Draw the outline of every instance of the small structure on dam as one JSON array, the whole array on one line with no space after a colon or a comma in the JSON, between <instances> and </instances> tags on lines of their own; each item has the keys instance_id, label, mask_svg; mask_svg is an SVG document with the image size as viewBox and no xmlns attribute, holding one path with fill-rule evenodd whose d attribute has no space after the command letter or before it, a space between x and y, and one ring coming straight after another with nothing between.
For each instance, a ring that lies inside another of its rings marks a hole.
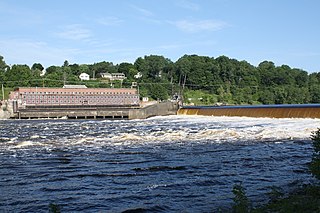
<instances>
[{"instance_id":1,"label":"small structure on dam","mask_svg":"<svg viewBox=\"0 0 320 213\"><path fill-rule=\"evenodd\" d=\"M80 119L141 119L159 115L168 115L175 114L178 108L176 103L172 102L166 102L154 105L144 108L140 108L140 98L137 88L87 88L81 85L70 85L63 88L18 88L10 93L10 102L12 103L13 113L11 118L20 119L45 118L57 118Z\"/></svg>"},{"instance_id":2,"label":"small structure on dam","mask_svg":"<svg viewBox=\"0 0 320 213\"><path fill-rule=\"evenodd\" d=\"M283 118L320 118L320 104L287 104L283 105L261 105L239 106L186 106L179 109L177 115L193 115L216 116L235 116L258 117Z\"/></svg>"}]
</instances>

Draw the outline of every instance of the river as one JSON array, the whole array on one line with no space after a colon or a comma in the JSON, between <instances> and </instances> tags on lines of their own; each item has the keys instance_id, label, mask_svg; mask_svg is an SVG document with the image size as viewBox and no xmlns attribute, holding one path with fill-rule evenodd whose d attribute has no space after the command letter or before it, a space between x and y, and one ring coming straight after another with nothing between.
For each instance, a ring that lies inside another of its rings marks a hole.
<instances>
[{"instance_id":1,"label":"river","mask_svg":"<svg viewBox=\"0 0 320 213\"><path fill-rule=\"evenodd\" d=\"M265 202L271 187L276 186L288 190L300 183L308 183L313 180L306 166L311 160L313 150L310 136L320 125L320 119L285 119L229 117L179 116L169 116L140 120L109 121L105 120L0 120L0 212L48 212L50 204L55 204L64 212L211 212L219 208L229 208L233 198L232 187L236 184L242 183L249 197L255 204Z\"/></svg>"}]
</instances>

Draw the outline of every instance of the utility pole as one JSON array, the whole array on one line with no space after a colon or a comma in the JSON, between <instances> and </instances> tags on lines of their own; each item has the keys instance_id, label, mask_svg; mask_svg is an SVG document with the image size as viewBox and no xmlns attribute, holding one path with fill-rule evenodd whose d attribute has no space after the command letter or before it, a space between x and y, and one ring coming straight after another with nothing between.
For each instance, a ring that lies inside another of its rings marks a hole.
<instances>
[{"instance_id":1,"label":"utility pole","mask_svg":"<svg viewBox=\"0 0 320 213\"><path fill-rule=\"evenodd\" d=\"M66 83L66 74L64 70L63 75L63 85L67 84Z\"/></svg>"},{"instance_id":2,"label":"utility pole","mask_svg":"<svg viewBox=\"0 0 320 213\"><path fill-rule=\"evenodd\" d=\"M181 98L182 104L182 106L184 102L183 98L184 96L184 91L187 77L187 76L185 73L184 78L182 85Z\"/></svg>"},{"instance_id":3,"label":"utility pole","mask_svg":"<svg viewBox=\"0 0 320 213\"><path fill-rule=\"evenodd\" d=\"M2 98L3 102L5 98L4 95L4 87L2 83Z\"/></svg>"}]
</instances>

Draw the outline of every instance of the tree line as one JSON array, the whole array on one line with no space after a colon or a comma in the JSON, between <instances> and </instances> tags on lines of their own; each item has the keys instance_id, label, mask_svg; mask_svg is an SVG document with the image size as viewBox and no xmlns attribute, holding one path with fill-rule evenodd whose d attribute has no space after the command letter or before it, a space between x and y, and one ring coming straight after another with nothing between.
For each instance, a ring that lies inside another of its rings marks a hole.
<instances>
[{"instance_id":1,"label":"tree line","mask_svg":"<svg viewBox=\"0 0 320 213\"><path fill-rule=\"evenodd\" d=\"M16 64L12 66L8 66L5 62L4 58L0 55L0 81L5 88L26 87L61 87L65 84L84 84L89 87L129 87L133 81L138 83L141 97L149 97L156 100L167 100L175 94L181 94L186 102L202 105L219 103L232 104L287 104L320 103L320 72L316 73L309 73L300 69L292 68L287 65L276 66L272 61L263 61L258 66L254 66L245 61L240 61L223 56L215 58L206 56L190 55L184 55L175 62L163 56L155 55L151 55L137 58L134 63L129 63L125 62L118 64L104 61L92 64L70 64L67 60L61 65L50 66L45 69L40 63L34 63L32 66ZM127 78L122 82L111 82L101 79L101 73L124 73ZM89 74L92 80L86 81L82 81L78 78L81 73L85 73Z\"/></svg>"}]
</instances>

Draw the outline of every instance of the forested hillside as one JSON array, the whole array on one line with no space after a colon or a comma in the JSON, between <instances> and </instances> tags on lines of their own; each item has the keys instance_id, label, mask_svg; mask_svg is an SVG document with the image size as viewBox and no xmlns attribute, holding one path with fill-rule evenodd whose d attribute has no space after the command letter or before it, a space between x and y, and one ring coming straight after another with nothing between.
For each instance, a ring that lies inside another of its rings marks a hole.
<instances>
[{"instance_id":1,"label":"forested hillside","mask_svg":"<svg viewBox=\"0 0 320 213\"><path fill-rule=\"evenodd\" d=\"M132 82L137 82L138 84L141 97L147 96L152 99L166 100L176 93L183 94L184 101L200 105L221 103L230 104L282 104L305 103L320 103L320 73L309 73L300 69L291 68L287 65L277 66L272 62L268 61L263 61L256 67L245 61L240 61L223 56L215 58L211 57L194 55L184 55L175 62L162 56L154 55L140 57L133 63L125 63L115 64L105 61L92 64L70 64L67 60L61 65L52 66L45 68L39 63L35 63L31 66L17 64L10 67L5 62L4 58L0 55L0 81L7 90L17 87L24 87L29 86L36 87L61 87L65 84L84 84L89 87L130 87ZM126 74L127 78L124 82L115 82L111 83L102 79L100 74L105 72L114 73L118 72ZM80 81L79 75L84 72L88 74L92 80L86 81ZM140 78L135 77L139 72Z\"/></svg>"}]
</instances>

